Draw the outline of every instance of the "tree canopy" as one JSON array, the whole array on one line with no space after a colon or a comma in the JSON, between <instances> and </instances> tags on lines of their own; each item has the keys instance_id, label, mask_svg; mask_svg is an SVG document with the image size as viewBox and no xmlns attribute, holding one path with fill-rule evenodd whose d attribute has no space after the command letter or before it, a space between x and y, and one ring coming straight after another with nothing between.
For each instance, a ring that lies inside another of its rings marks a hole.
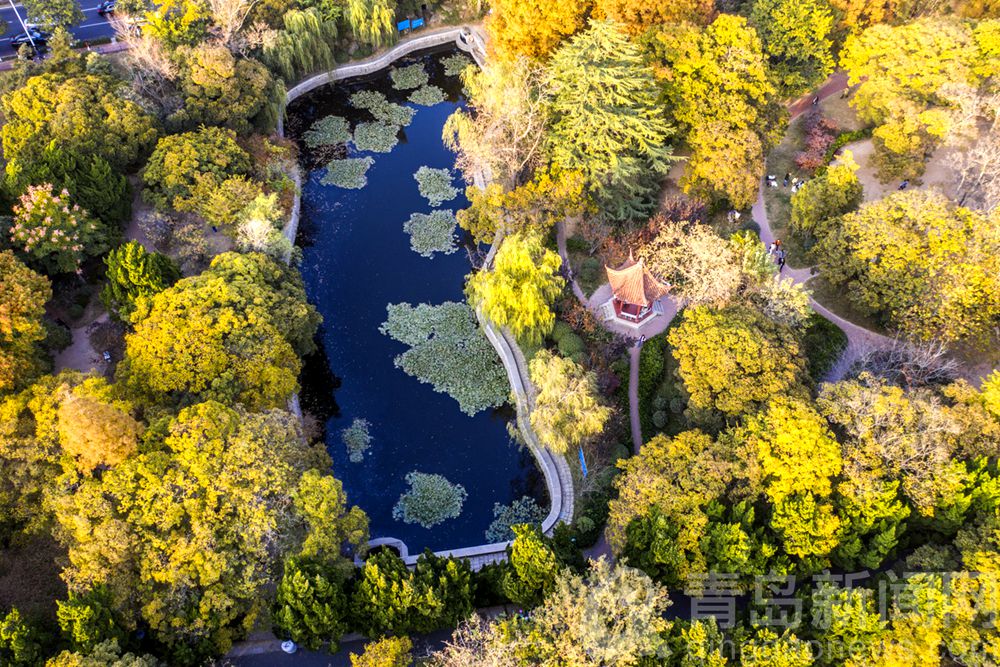
<instances>
[{"instance_id":1,"label":"tree canopy","mask_svg":"<svg viewBox=\"0 0 1000 667\"><path fill-rule=\"evenodd\" d=\"M566 282L558 273L561 262L559 255L545 248L536 235L519 233L505 238L495 256L492 270L482 270L472 275L468 280L466 289L470 302L495 324L508 327L515 337L530 342L540 342L543 336L552 330L556 318L551 307Z\"/></svg>"},{"instance_id":2,"label":"tree canopy","mask_svg":"<svg viewBox=\"0 0 1000 667\"><path fill-rule=\"evenodd\" d=\"M108 77L88 74L70 77L57 74L43 74L29 79L24 86L3 96L0 103L6 121L0 131L8 175L18 172L20 162L29 163L52 143L77 155L100 156L117 169L134 166L152 146L158 135L155 119L134 102L125 97L120 83Z\"/></svg>"},{"instance_id":3,"label":"tree canopy","mask_svg":"<svg viewBox=\"0 0 1000 667\"><path fill-rule=\"evenodd\" d=\"M301 279L288 268L263 255L227 253L216 257L207 271L183 280L150 298L141 298L131 318L136 331L126 337L126 357L119 369L120 377L142 395L184 402L195 398L219 400L228 403L241 403L250 408L281 406L296 389L300 363L296 352L304 353L312 350L312 339L320 319L313 306L307 303Z\"/></svg>"},{"instance_id":4,"label":"tree canopy","mask_svg":"<svg viewBox=\"0 0 1000 667\"><path fill-rule=\"evenodd\" d=\"M806 92L823 82L832 71L834 66L832 51L833 12L826 0L807 0L799 2L788 0L759 0L752 5L750 20L760 36L765 51L767 55L778 94L786 98L793 98Z\"/></svg>"},{"instance_id":5,"label":"tree canopy","mask_svg":"<svg viewBox=\"0 0 1000 667\"><path fill-rule=\"evenodd\" d=\"M252 128L253 120L269 102L269 88L273 84L267 69L255 60L237 57L225 46L206 42L182 53L184 65L184 76L181 83L183 106L168 118L168 124L179 129L192 129L201 126L220 126L232 129L239 134L247 134Z\"/></svg>"},{"instance_id":6,"label":"tree canopy","mask_svg":"<svg viewBox=\"0 0 1000 667\"><path fill-rule=\"evenodd\" d=\"M827 279L838 285L850 286L848 296L857 307L882 316L893 327L922 338L939 338L945 340L986 340L1000 317L1000 241L995 228L982 214L957 206L940 193L922 190L906 190L865 205L857 211L838 218L829 233L820 240L814 252Z\"/></svg>"},{"instance_id":7,"label":"tree canopy","mask_svg":"<svg viewBox=\"0 0 1000 667\"><path fill-rule=\"evenodd\" d=\"M710 23L715 14L715 4L704 0L685 0L681 2L670 0L595 0L592 15L596 19L611 21L619 25L631 36L639 36L662 25L686 22L702 25Z\"/></svg>"},{"instance_id":8,"label":"tree canopy","mask_svg":"<svg viewBox=\"0 0 1000 667\"><path fill-rule=\"evenodd\" d=\"M123 320L128 320L140 297L150 297L170 287L180 279L180 272L173 260L166 256L156 252L150 253L139 243L133 240L111 251L105 259L107 270L106 276L107 281L102 292L102 298L108 308L112 310Z\"/></svg>"},{"instance_id":9,"label":"tree canopy","mask_svg":"<svg viewBox=\"0 0 1000 667\"><path fill-rule=\"evenodd\" d=\"M837 225L837 218L853 211L861 204L863 196L863 188L856 174L858 167L849 151L845 151L838 162L806 182L791 198L792 209L790 223L795 233L800 234L811 244L824 237Z\"/></svg>"},{"instance_id":10,"label":"tree canopy","mask_svg":"<svg viewBox=\"0 0 1000 667\"><path fill-rule=\"evenodd\" d=\"M496 56L503 60L512 60L520 56L536 59L544 59L561 41L581 28L590 2L571 3L549 2L536 2L528 3L517 0L494 0L491 4L491 12L485 26Z\"/></svg>"},{"instance_id":11,"label":"tree canopy","mask_svg":"<svg viewBox=\"0 0 1000 667\"><path fill-rule=\"evenodd\" d=\"M687 30L678 37L673 57L666 63L670 77L664 88L675 118L684 127L692 153L686 166L682 184L686 191L711 198L726 198L736 209L748 206L756 199L758 182L763 171L764 150L780 137L781 125L775 102L776 93L760 37L744 18L723 14L702 31Z\"/></svg>"},{"instance_id":12,"label":"tree canopy","mask_svg":"<svg viewBox=\"0 0 1000 667\"><path fill-rule=\"evenodd\" d=\"M296 501L315 466L328 466L326 456L305 445L298 418L279 410L253 414L208 401L183 410L171 421L159 447L121 462L102 476L81 481L73 493L62 500L57 512L69 548L71 565L64 573L72 591L102 583L108 586L116 607L133 624L141 618L177 664L197 664L206 656L224 651L259 612L260 599L285 555L295 551L312 527ZM343 505L328 505L323 520L332 523L355 520ZM326 555L338 559L338 551Z\"/></svg>"},{"instance_id":13,"label":"tree canopy","mask_svg":"<svg viewBox=\"0 0 1000 667\"><path fill-rule=\"evenodd\" d=\"M199 211L199 196L207 194L217 189L227 178L249 174L251 169L250 155L235 142L235 135L232 131L215 127L204 127L195 131L166 136L158 142L142 174L146 188L144 196L162 210L173 208L179 211Z\"/></svg>"},{"instance_id":14,"label":"tree canopy","mask_svg":"<svg viewBox=\"0 0 1000 667\"><path fill-rule=\"evenodd\" d=\"M48 336L42 320L45 311L45 303L53 296L49 280L21 263L10 251L0 251L0 395L24 386L43 368L41 351L39 345Z\"/></svg>"},{"instance_id":15,"label":"tree canopy","mask_svg":"<svg viewBox=\"0 0 1000 667\"><path fill-rule=\"evenodd\" d=\"M445 144L457 154L457 165L468 182L474 182L477 175L487 176L495 182L494 187L510 187L518 183L525 172L538 165L543 158L544 132L548 117L548 88L543 67L525 57L509 60L501 60L484 69L468 68L462 72L462 80L468 91L470 112L459 108L447 119L443 132Z\"/></svg>"},{"instance_id":16,"label":"tree canopy","mask_svg":"<svg viewBox=\"0 0 1000 667\"><path fill-rule=\"evenodd\" d=\"M994 60L995 56L983 31L955 18L929 17L899 26L875 25L859 34L848 37L841 54L841 66L849 72L851 84L860 84L851 102L862 120L876 125L873 135L880 174L885 177L915 177L924 171L924 159L946 134L948 127L947 116L941 107L941 90L946 84L957 83L978 86L984 79L983 65Z\"/></svg>"},{"instance_id":17,"label":"tree canopy","mask_svg":"<svg viewBox=\"0 0 1000 667\"><path fill-rule=\"evenodd\" d=\"M601 212L616 220L624 220L650 214L655 203L655 197L659 190L657 177L665 174L671 161L671 148L667 143L674 132L657 100L657 89L652 69L645 63L641 49L611 22L594 20L587 30L573 37L556 51L549 66L549 84L551 91L551 116L548 146L553 164L561 170L581 172L588 190L596 200Z\"/></svg>"},{"instance_id":18,"label":"tree canopy","mask_svg":"<svg viewBox=\"0 0 1000 667\"><path fill-rule=\"evenodd\" d=\"M543 350L537 353L529 362L530 379L538 391L530 418L532 428L543 445L557 454L565 454L588 438L600 434L611 412L610 408L601 404L597 391L596 377L574 361Z\"/></svg>"},{"instance_id":19,"label":"tree canopy","mask_svg":"<svg viewBox=\"0 0 1000 667\"><path fill-rule=\"evenodd\" d=\"M668 337L678 364L678 373L691 407L736 416L752 410L776 395L797 392L805 377L805 363L797 337L785 327L768 321L754 311L740 306L720 310L698 307L687 310L679 326L670 332Z\"/></svg>"}]
</instances>

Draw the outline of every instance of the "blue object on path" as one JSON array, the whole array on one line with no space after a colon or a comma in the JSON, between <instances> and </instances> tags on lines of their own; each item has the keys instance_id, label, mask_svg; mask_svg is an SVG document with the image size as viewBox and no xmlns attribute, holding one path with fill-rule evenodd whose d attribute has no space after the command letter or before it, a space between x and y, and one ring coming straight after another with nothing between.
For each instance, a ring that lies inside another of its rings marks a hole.
<instances>
[{"instance_id":1,"label":"blue object on path","mask_svg":"<svg viewBox=\"0 0 1000 667\"><path fill-rule=\"evenodd\" d=\"M579 456L581 467L583 477L586 478L588 474L588 471L582 447L580 447L578 451L579 452Z\"/></svg>"},{"instance_id":2,"label":"blue object on path","mask_svg":"<svg viewBox=\"0 0 1000 667\"><path fill-rule=\"evenodd\" d=\"M398 23L397 27L399 32L403 32L411 27L411 20L406 20Z\"/></svg>"}]
</instances>

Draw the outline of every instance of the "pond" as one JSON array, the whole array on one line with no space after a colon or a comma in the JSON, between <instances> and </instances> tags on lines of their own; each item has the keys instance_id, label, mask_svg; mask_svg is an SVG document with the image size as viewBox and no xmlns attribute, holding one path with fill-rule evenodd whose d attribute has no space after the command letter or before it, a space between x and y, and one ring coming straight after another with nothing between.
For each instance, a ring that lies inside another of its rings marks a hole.
<instances>
[{"instance_id":1,"label":"pond","mask_svg":"<svg viewBox=\"0 0 1000 667\"><path fill-rule=\"evenodd\" d=\"M454 253L426 258L413 251L403 225L413 212L429 213L432 209L419 192L413 174L422 166L453 168L454 156L441 142L442 127L450 114L465 103L459 78L445 75L440 59L453 54L454 50L438 51L408 57L394 63L398 67L422 62L432 84L446 91L446 100L428 108L407 102L408 91L394 91L387 72L371 78L324 86L294 101L288 108L287 136L298 140L313 122L333 113L355 124L371 117L349 105L348 97L359 90L378 90L394 101L417 110L410 125L401 130L398 145L389 153L360 153L350 146L346 157L370 156L375 160L367 173L367 185L360 189L345 189L320 183L331 157L345 157L345 147L310 149L300 143L305 173L298 243L303 249L302 273L309 298L325 319L318 336L319 352L306 360L301 397L303 409L325 423L324 435L337 477L343 481L350 502L363 508L370 516L372 537L394 537L406 542L411 554L484 544L484 533L493 519L493 503L507 504L529 494L547 511L549 504L542 476L528 450L509 441L508 425L514 415L510 406L466 416L455 400L395 368L393 360L408 347L378 332L389 303L434 304L463 300L464 277L472 268L465 245ZM404 477L411 471L439 474L464 487L468 494L461 515L428 529L394 519L391 510L407 488ZM372 443L361 463L350 462L340 434L357 417L371 422ZM469 205L463 194L437 207L458 210ZM465 188L456 174L455 186Z\"/></svg>"}]
</instances>

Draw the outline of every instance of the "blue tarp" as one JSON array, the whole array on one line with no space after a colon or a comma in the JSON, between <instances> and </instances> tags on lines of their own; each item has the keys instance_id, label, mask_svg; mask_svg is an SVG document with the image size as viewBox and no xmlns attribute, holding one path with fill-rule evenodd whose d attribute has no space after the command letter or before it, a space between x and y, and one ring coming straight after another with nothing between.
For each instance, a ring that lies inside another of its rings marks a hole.
<instances>
[{"instance_id":1,"label":"blue tarp","mask_svg":"<svg viewBox=\"0 0 1000 667\"><path fill-rule=\"evenodd\" d=\"M588 473L587 466L585 462L584 453L581 446L579 449L579 456L581 467L583 477L586 478Z\"/></svg>"},{"instance_id":2,"label":"blue tarp","mask_svg":"<svg viewBox=\"0 0 1000 667\"><path fill-rule=\"evenodd\" d=\"M397 27L399 32L403 32L411 27L411 23L410 19L405 21L399 22Z\"/></svg>"},{"instance_id":3,"label":"blue tarp","mask_svg":"<svg viewBox=\"0 0 1000 667\"><path fill-rule=\"evenodd\" d=\"M420 18L418 19L413 19L411 23L411 27L414 29L421 27L424 25L424 19Z\"/></svg>"}]
</instances>

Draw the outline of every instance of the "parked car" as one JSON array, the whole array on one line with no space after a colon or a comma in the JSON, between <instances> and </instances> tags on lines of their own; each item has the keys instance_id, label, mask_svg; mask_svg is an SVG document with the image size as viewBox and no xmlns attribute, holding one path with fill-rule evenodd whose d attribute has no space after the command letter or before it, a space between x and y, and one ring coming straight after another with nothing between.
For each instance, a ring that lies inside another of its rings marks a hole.
<instances>
[{"instance_id":1,"label":"parked car","mask_svg":"<svg viewBox=\"0 0 1000 667\"><path fill-rule=\"evenodd\" d=\"M15 50L26 44L31 44L33 41L36 46L44 46L50 37L51 33L33 28L29 28L27 32L22 32L14 36L11 40L11 44Z\"/></svg>"},{"instance_id":2,"label":"parked car","mask_svg":"<svg viewBox=\"0 0 1000 667\"><path fill-rule=\"evenodd\" d=\"M116 8L117 0L103 0L99 5L97 11L98 15L105 16L114 13Z\"/></svg>"}]
</instances>

